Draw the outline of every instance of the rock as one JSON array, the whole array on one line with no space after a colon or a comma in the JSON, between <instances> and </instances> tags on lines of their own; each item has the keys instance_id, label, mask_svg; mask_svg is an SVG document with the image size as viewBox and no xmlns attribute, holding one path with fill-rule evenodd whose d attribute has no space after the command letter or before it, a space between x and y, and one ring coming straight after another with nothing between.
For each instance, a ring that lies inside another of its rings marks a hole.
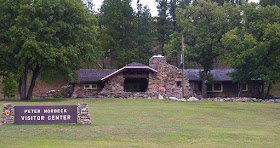
<instances>
[{"instance_id":1,"label":"rock","mask_svg":"<svg viewBox=\"0 0 280 148\"><path fill-rule=\"evenodd\" d=\"M85 98L87 97L83 94L79 94L78 93L77 98Z\"/></svg>"},{"instance_id":2,"label":"rock","mask_svg":"<svg viewBox=\"0 0 280 148\"><path fill-rule=\"evenodd\" d=\"M179 99L175 97L169 97L169 100L174 101L179 101Z\"/></svg>"},{"instance_id":3,"label":"rock","mask_svg":"<svg viewBox=\"0 0 280 148\"><path fill-rule=\"evenodd\" d=\"M158 97L160 100L164 100L164 97L161 95L158 96Z\"/></svg>"},{"instance_id":4,"label":"rock","mask_svg":"<svg viewBox=\"0 0 280 148\"><path fill-rule=\"evenodd\" d=\"M194 97L190 97L187 101L198 101L200 100Z\"/></svg>"},{"instance_id":5,"label":"rock","mask_svg":"<svg viewBox=\"0 0 280 148\"><path fill-rule=\"evenodd\" d=\"M178 101L186 102L187 100L184 98L180 98L182 99L178 99Z\"/></svg>"}]
</instances>

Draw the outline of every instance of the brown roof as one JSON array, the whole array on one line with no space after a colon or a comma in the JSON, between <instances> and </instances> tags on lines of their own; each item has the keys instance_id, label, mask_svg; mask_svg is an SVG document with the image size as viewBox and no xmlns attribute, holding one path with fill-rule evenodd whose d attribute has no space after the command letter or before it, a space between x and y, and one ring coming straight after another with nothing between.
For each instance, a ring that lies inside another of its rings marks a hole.
<instances>
[{"instance_id":1,"label":"brown roof","mask_svg":"<svg viewBox=\"0 0 280 148\"><path fill-rule=\"evenodd\" d=\"M232 81L232 79L228 74L234 71L234 69L214 69L209 72L212 74L214 82L215 81ZM204 70L202 69L184 69L184 72L188 79L194 81L202 81L202 79L200 77L200 72Z\"/></svg>"},{"instance_id":2,"label":"brown roof","mask_svg":"<svg viewBox=\"0 0 280 148\"><path fill-rule=\"evenodd\" d=\"M140 63L134 62L132 63L131 63L125 66L147 66L147 65Z\"/></svg>"},{"instance_id":3,"label":"brown roof","mask_svg":"<svg viewBox=\"0 0 280 148\"><path fill-rule=\"evenodd\" d=\"M79 69L81 70L77 70L73 72L76 73L78 77L78 81L81 82L99 82L101 78L102 78L116 71L118 69ZM71 82L74 83L76 82L73 78Z\"/></svg>"}]
</instances>

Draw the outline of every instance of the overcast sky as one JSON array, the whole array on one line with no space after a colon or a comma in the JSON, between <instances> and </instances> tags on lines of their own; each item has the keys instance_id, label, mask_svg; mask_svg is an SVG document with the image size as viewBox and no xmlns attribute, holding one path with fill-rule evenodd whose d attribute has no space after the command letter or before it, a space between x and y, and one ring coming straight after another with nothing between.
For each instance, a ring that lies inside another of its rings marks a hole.
<instances>
[{"instance_id":1,"label":"overcast sky","mask_svg":"<svg viewBox=\"0 0 280 148\"><path fill-rule=\"evenodd\" d=\"M155 0L140 0L140 3L144 5L142 6L148 5L151 10L151 12L152 16L156 16L157 15L157 11L156 4ZM101 7L103 0L93 0L93 2L95 5L95 9L98 10L99 10L100 6ZM132 0L132 5L133 9L136 9L136 6L137 0ZM259 2L259 0L249 0L249 2Z\"/></svg>"}]
</instances>

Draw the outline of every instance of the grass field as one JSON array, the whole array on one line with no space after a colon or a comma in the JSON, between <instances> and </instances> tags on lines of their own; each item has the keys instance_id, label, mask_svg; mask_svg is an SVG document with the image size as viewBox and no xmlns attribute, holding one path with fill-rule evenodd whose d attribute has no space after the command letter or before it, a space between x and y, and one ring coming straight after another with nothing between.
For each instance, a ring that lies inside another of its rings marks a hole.
<instances>
[{"instance_id":1,"label":"grass field","mask_svg":"<svg viewBox=\"0 0 280 148\"><path fill-rule=\"evenodd\" d=\"M4 103L11 103L15 105L75 105L79 102L85 102L89 103L92 125L61 124L55 125L10 125L0 126L0 148L9 147L15 148L18 147L74 147L82 148L87 147L208 147L212 148L237 147L257 147L261 148L268 147L280 147L280 104L264 103L244 103L222 102L179 102L160 100L150 100L146 99L142 100L108 99L65 99L49 101L34 101L28 102L0 100L1 110Z\"/></svg>"}]
</instances>

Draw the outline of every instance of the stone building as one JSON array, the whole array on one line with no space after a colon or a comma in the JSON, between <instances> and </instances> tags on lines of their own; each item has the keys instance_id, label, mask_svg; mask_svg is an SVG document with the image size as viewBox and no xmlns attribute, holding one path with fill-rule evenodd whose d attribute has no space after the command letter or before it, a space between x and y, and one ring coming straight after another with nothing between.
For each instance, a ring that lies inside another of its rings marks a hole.
<instances>
[{"instance_id":1,"label":"stone building","mask_svg":"<svg viewBox=\"0 0 280 148\"><path fill-rule=\"evenodd\" d=\"M82 69L75 71L78 77L77 80L73 79L70 84L74 86L74 90L71 97L87 97L110 98L151 98L168 99L171 97L182 98L182 69L177 68L177 67L167 63L165 57L160 55L156 55L150 58L148 66L140 63L131 63L119 69ZM237 97L240 91L241 97L259 97L262 84L262 80L253 80L248 84L244 85L240 85L231 81L233 80L227 75L233 71L233 69L215 69L210 72L213 77L213 83L208 83L208 97ZM184 98L188 98L192 96L200 97L202 81L200 77L200 72L203 69L184 69Z\"/></svg>"},{"instance_id":2,"label":"stone building","mask_svg":"<svg viewBox=\"0 0 280 148\"><path fill-rule=\"evenodd\" d=\"M149 61L149 66L139 63L132 63L127 65L120 69L83 69L75 71L78 76L78 80L72 79L71 83L74 87L74 91L71 97L89 97L112 98L150 98L157 99L155 98L167 99L171 97L182 98L182 70L174 66L167 63L165 57L160 55L156 55L151 57ZM191 91L190 86L188 80L186 76L184 76L184 86L185 88L184 97L187 98L193 95Z\"/></svg>"}]
</instances>

